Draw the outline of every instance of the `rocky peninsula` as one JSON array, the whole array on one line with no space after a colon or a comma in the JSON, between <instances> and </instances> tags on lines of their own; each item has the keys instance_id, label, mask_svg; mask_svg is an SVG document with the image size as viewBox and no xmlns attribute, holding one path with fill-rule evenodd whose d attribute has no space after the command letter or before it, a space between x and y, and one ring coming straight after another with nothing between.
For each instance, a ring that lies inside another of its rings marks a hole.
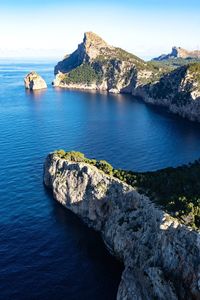
<instances>
[{"instance_id":1,"label":"rocky peninsula","mask_svg":"<svg viewBox=\"0 0 200 300\"><path fill-rule=\"evenodd\" d=\"M65 88L104 91L112 93L128 93L141 98L146 102L157 105L166 106L168 110L192 121L200 121L200 63L194 62L189 64L187 60L188 55L194 58L199 58L199 52L195 51L190 53L181 48L173 48L172 53L168 58L174 57L184 59L184 65L175 69L159 62L154 61L146 62L138 57L119 48L108 45L101 37L91 32L85 32L83 41L73 53L64 57L64 59L57 64L54 71L55 75L54 86Z\"/></svg>"},{"instance_id":2,"label":"rocky peninsula","mask_svg":"<svg viewBox=\"0 0 200 300\"><path fill-rule=\"evenodd\" d=\"M47 88L47 85L44 79L38 74L34 71L33 71L26 75L26 77L24 79L25 88L30 90L34 90L45 89Z\"/></svg>"},{"instance_id":3,"label":"rocky peninsula","mask_svg":"<svg viewBox=\"0 0 200 300\"><path fill-rule=\"evenodd\" d=\"M179 299L200 299L200 234L181 223L163 210L146 196L137 192L135 188L118 179L110 173L110 165L103 161L88 160L81 154L59 151L48 155L44 165L44 184L53 191L53 195L56 200L79 216L87 225L100 232L103 239L110 252L123 262L124 270L118 290L117 300L137 300L168 299L172 300Z\"/></svg>"}]
</instances>

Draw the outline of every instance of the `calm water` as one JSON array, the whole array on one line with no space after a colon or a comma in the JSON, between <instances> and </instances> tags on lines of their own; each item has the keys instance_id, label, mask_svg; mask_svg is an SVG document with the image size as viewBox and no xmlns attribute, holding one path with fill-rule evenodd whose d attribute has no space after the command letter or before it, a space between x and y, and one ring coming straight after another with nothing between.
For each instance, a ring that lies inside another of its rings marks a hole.
<instances>
[{"instance_id":1,"label":"calm water","mask_svg":"<svg viewBox=\"0 0 200 300\"><path fill-rule=\"evenodd\" d=\"M33 69L39 72L50 83L52 79L54 63L10 63L5 61L0 63L0 155L1 159L0 178L0 299L25 300L65 299L69 300L94 299L115 299L121 271L119 264L109 256L98 236L92 231L88 229L73 215L55 202L44 188L42 182L43 162L45 157L49 152L59 148L82 151L88 156L107 160L117 167L142 171L177 165L188 162L200 157L200 125L186 121L167 113L162 109L146 105L130 96L100 94L52 89L50 84L48 90L36 93L29 93L24 90L23 83L23 78L25 74Z\"/></svg>"}]
</instances>

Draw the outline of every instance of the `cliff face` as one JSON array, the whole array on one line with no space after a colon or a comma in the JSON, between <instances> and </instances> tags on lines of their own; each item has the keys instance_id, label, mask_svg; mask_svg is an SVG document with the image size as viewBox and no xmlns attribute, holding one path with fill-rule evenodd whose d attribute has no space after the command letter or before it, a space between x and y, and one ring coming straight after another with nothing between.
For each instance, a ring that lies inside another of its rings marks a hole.
<instances>
[{"instance_id":1,"label":"cliff face","mask_svg":"<svg viewBox=\"0 0 200 300\"><path fill-rule=\"evenodd\" d=\"M141 95L146 102L154 104L168 107L170 111L188 119L194 121L200 122L200 64L196 63L175 69L175 70L165 75L156 83L144 86L142 89L133 90L133 94L137 95Z\"/></svg>"},{"instance_id":2,"label":"cliff face","mask_svg":"<svg viewBox=\"0 0 200 300\"><path fill-rule=\"evenodd\" d=\"M125 267L118 291L117 299L145 300L146 299L200 299L200 238L199 234L180 224L170 216L162 211L146 197L137 193L133 188L113 177L107 175L95 167L83 162L74 162L64 159L59 158L56 154L50 154L45 161L44 170L44 184L53 191L54 198L66 207L75 213L87 224L101 233L102 237L108 248L115 256L123 261Z\"/></svg>"},{"instance_id":3,"label":"cliff face","mask_svg":"<svg viewBox=\"0 0 200 300\"><path fill-rule=\"evenodd\" d=\"M41 76L36 73L36 72L33 71L26 75L26 77L24 79L25 88L32 90L44 89L47 88L47 85L45 81Z\"/></svg>"},{"instance_id":4,"label":"cliff face","mask_svg":"<svg viewBox=\"0 0 200 300\"><path fill-rule=\"evenodd\" d=\"M171 53L167 54L163 54L159 57L152 59L158 61L166 60L174 58L183 58L181 59L193 58L200 59L200 52L199 50L189 51L180 47L173 47Z\"/></svg>"},{"instance_id":5,"label":"cliff face","mask_svg":"<svg viewBox=\"0 0 200 300\"><path fill-rule=\"evenodd\" d=\"M116 93L128 93L142 97L144 101L149 103L168 107L171 112L176 113L183 117L187 118L194 121L200 121L200 63L194 63L182 66L173 71L169 68L160 64L156 67L155 62L147 63L135 56L119 48L113 47L109 45L102 39L92 32L87 32L84 36L83 42L78 46L77 50L56 65L55 70L56 77L53 84L60 87L76 89L83 89L105 91ZM200 57L198 51L188 52L181 48L173 47L172 53L158 60L174 57L179 58L185 58L189 55L193 57Z\"/></svg>"},{"instance_id":6,"label":"cliff face","mask_svg":"<svg viewBox=\"0 0 200 300\"><path fill-rule=\"evenodd\" d=\"M67 88L88 89L93 89L117 93L122 92L130 92L131 88L130 86L136 86L148 81L148 80L152 75L155 70L150 67L149 65L139 58L119 48L113 47L107 44L105 41L95 34L91 32L87 32L84 36L83 42L79 44L77 50L65 58L55 66L55 73L56 77L53 85Z\"/></svg>"}]
</instances>

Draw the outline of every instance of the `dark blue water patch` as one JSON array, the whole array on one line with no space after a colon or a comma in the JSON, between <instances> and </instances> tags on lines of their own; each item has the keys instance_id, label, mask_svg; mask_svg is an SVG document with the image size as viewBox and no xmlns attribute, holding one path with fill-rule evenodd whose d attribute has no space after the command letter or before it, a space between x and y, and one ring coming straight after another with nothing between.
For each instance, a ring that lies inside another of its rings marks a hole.
<instances>
[{"instance_id":1,"label":"dark blue water patch","mask_svg":"<svg viewBox=\"0 0 200 300\"><path fill-rule=\"evenodd\" d=\"M88 157L108 160L113 166L137 171L152 170L170 166L175 166L200 158L200 124L190 122L168 113L164 109L148 105L129 95L113 95L56 89L50 85L53 78L53 63L30 63L26 62L8 63L0 63L0 155L1 159L0 176L0 298L4 300L45 299L66 299L70 300L85 299L115 299L117 288L121 274L121 268L116 261L111 258L101 242L98 235L85 227L76 217L55 202L50 194L45 190L42 180L44 159L48 153L57 149L75 150L84 152ZM32 93L25 91L23 84L23 77L32 70L39 72L48 83L48 89Z\"/></svg>"}]
</instances>

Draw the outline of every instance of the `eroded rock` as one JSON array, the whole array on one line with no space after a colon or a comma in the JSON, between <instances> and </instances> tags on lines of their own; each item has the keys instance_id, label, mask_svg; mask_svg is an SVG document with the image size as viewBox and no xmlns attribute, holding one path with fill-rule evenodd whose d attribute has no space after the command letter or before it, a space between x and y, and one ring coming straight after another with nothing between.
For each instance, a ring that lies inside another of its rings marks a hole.
<instances>
[{"instance_id":1,"label":"eroded rock","mask_svg":"<svg viewBox=\"0 0 200 300\"><path fill-rule=\"evenodd\" d=\"M47 187L52 189L54 198L81 218L89 226L100 232L104 241L111 253L119 259L123 261L125 267L119 287L117 298L119 300L146 300L159 299L164 300L168 299L172 300L179 299L200 299L200 234L183 225L152 203L148 197L140 194L130 186L113 177L107 175L95 167L86 163L80 162L74 162L62 159L54 153L49 155L46 159L44 166L44 182Z\"/></svg>"},{"instance_id":2,"label":"eroded rock","mask_svg":"<svg viewBox=\"0 0 200 300\"><path fill-rule=\"evenodd\" d=\"M33 71L26 75L25 79L24 77L25 88L28 89L33 90L46 89L47 87L47 85L44 79L38 74L34 71Z\"/></svg>"}]
</instances>

